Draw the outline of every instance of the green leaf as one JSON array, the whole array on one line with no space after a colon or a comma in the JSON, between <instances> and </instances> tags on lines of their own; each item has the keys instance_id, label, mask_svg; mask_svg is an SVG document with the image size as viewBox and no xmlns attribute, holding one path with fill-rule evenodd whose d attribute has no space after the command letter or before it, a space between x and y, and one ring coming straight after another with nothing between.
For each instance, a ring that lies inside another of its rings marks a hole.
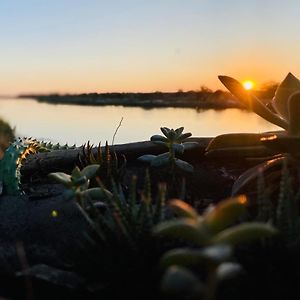
<instances>
[{"instance_id":1,"label":"green leaf","mask_svg":"<svg viewBox=\"0 0 300 300\"><path fill-rule=\"evenodd\" d=\"M195 142L185 142L183 143L184 149L185 150L190 150L198 147L199 145L199 143Z\"/></svg>"},{"instance_id":2,"label":"green leaf","mask_svg":"<svg viewBox=\"0 0 300 300\"><path fill-rule=\"evenodd\" d=\"M155 144L160 145L167 146L167 143L166 142L158 141L151 141Z\"/></svg>"},{"instance_id":3,"label":"green leaf","mask_svg":"<svg viewBox=\"0 0 300 300\"><path fill-rule=\"evenodd\" d=\"M163 292L167 294L176 296L176 298L180 297L189 298L200 298L204 291L205 290L204 285L191 271L185 268L178 266L172 266L167 269L164 275L161 282L161 288Z\"/></svg>"},{"instance_id":4,"label":"green leaf","mask_svg":"<svg viewBox=\"0 0 300 300\"><path fill-rule=\"evenodd\" d=\"M72 185L71 176L62 172L54 172L56 173L52 173L48 174L48 177L53 179L57 181L67 187L73 186Z\"/></svg>"},{"instance_id":5,"label":"green leaf","mask_svg":"<svg viewBox=\"0 0 300 300\"><path fill-rule=\"evenodd\" d=\"M234 198L230 198L220 201L216 206L209 210L204 216L204 224L206 225L210 232L215 233L220 231L232 224L246 211L247 198L242 195Z\"/></svg>"},{"instance_id":6,"label":"green leaf","mask_svg":"<svg viewBox=\"0 0 300 300\"><path fill-rule=\"evenodd\" d=\"M86 176L82 176L80 177L72 178L72 184L76 186L81 186L88 183L86 182L90 182L89 181Z\"/></svg>"},{"instance_id":7,"label":"green leaf","mask_svg":"<svg viewBox=\"0 0 300 300\"><path fill-rule=\"evenodd\" d=\"M185 141L186 139L192 136L192 133L185 133L181 135L177 138L177 142L179 142L177 143Z\"/></svg>"},{"instance_id":8,"label":"green leaf","mask_svg":"<svg viewBox=\"0 0 300 300\"><path fill-rule=\"evenodd\" d=\"M81 193L82 196L90 198L92 200L104 200L108 198L112 198L113 196L113 194L109 191L105 189L101 188L91 188L87 190L86 190Z\"/></svg>"},{"instance_id":9,"label":"green leaf","mask_svg":"<svg viewBox=\"0 0 300 300\"><path fill-rule=\"evenodd\" d=\"M218 281L221 281L231 279L239 275L243 270L242 266L240 264L232 262L222 262L217 268L216 273Z\"/></svg>"},{"instance_id":10,"label":"green leaf","mask_svg":"<svg viewBox=\"0 0 300 300\"><path fill-rule=\"evenodd\" d=\"M184 127L182 127L175 129L175 131L178 138L182 133L184 129Z\"/></svg>"},{"instance_id":11,"label":"green leaf","mask_svg":"<svg viewBox=\"0 0 300 300\"><path fill-rule=\"evenodd\" d=\"M175 153L183 154L184 150L184 148L183 144L179 144L175 143L171 145L173 146L172 147Z\"/></svg>"},{"instance_id":12,"label":"green leaf","mask_svg":"<svg viewBox=\"0 0 300 300\"><path fill-rule=\"evenodd\" d=\"M93 178L96 174L100 166L101 165L95 164L94 164L86 166L81 172L81 175L84 176L85 176L89 179Z\"/></svg>"},{"instance_id":13,"label":"green leaf","mask_svg":"<svg viewBox=\"0 0 300 300\"><path fill-rule=\"evenodd\" d=\"M177 167L186 172L193 172L194 170L193 166L187 162L179 159L175 159L175 163Z\"/></svg>"},{"instance_id":14,"label":"green leaf","mask_svg":"<svg viewBox=\"0 0 300 300\"><path fill-rule=\"evenodd\" d=\"M138 157L138 160L142 162L149 163L151 163L153 159L157 157L156 155L152 155L148 154L150 155L145 155Z\"/></svg>"},{"instance_id":15,"label":"green leaf","mask_svg":"<svg viewBox=\"0 0 300 300\"><path fill-rule=\"evenodd\" d=\"M275 95L272 101L272 104L275 109L285 120L289 120L290 119L289 112L289 99L292 94L300 90L300 82L292 73L288 73L288 74L285 78L277 88Z\"/></svg>"},{"instance_id":16,"label":"green leaf","mask_svg":"<svg viewBox=\"0 0 300 300\"><path fill-rule=\"evenodd\" d=\"M265 136L266 136L266 134L244 133L228 133L230 134L225 134L219 135L211 140L206 149L204 150L207 152L218 149L229 148L237 147L254 146L260 145L260 139Z\"/></svg>"},{"instance_id":17,"label":"green leaf","mask_svg":"<svg viewBox=\"0 0 300 300\"><path fill-rule=\"evenodd\" d=\"M192 206L185 202L179 199L173 199L169 201L168 204L171 208L179 217L190 218L194 220L197 220L198 218L198 214L197 212Z\"/></svg>"},{"instance_id":18,"label":"green leaf","mask_svg":"<svg viewBox=\"0 0 300 300\"><path fill-rule=\"evenodd\" d=\"M180 239L194 243L198 245L204 245L208 239L207 232L205 232L205 228L198 228L197 223L189 218L182 218L182 219L167 221L159 224L153 229L153 234L160 237L166 237Z\"/></svg>"},{"instance_id":19,"label":"green leaf","mask_svg":"<svg viewBox=\"0 0 300 300\"><path fill-rule=\"evenodd\" d=\"M174 129L171 129L168 134L168 136L167 136L170 141L176 141L176 131L175 133Z\"/></svg>"},{"instance_id":20,"label":"green leaf","mask_svg":"<svg viewBox=\"0 0 300 300\"><path fill-rule=\"evenodd\" d=\"M167 165L169 162L169 153L167 152L162 154L161 154L157 156L151 161L151 165L154 167L161 167Z\"/></svg>"},{"instance_id":21,"label":"green leaf","mask_svg":"<svg viewBox=\"0 0 300 300\"><path fill-rule=\"evenodd\" d=\"M227 244L234 245L246 242L250 242L264 238L271 237L278 234L278 230L269 224L262 223L256 222L247 222L224 230L216 235L211 241L212 244Z\"/></svg>"},{"instance_id":22,"label":"green leaf","mask_svg":"<svg viewBox=\"0 0 300 300\"><path fill-rule=\"evenodd\" d=\"M203 249L197 249L185 248L175 249L171 250L164 254L160 261L160 265L164 268L168 267L172 265L178 265L186 267L191 267L196 266L202 264L208 264L215 265L227 260L231 257L232 253L232 247L228 245L217 245L215 246L206 247Z\"/></svg>"},{"instance_id":23,"label":"green leaf","mask_svg":"<svg viewBox=\"0 0 300 300\"><path fill-rule=\"evenodd\" d=\"M151 136L150 140L153 142L164 142L164 143L168 142L168 139L166 137L159 135L155 135Z\"/></svg>"},{"instance_id":24,"label":"green leaf","mask_svg":"<svg viewBox=\"0 0 300 300\"><path fill-rule=\"evenodd\" d=\"M71 178L72 176L72 180L73 179L77 178L81 176L81 174L80 170L78 166L74 166L76 167L72 170Z\"/></svg>"},{"instance_id":25,"label":"green leaf","mask_svg":"<svg viewBox=\"0 0 300 300\"><path fill-rule=\"evenodd\" d=\"M164 135L168 138L170 130L169 128L165 127L161 127L160 129Z\"/></svg>"}]
</instances>

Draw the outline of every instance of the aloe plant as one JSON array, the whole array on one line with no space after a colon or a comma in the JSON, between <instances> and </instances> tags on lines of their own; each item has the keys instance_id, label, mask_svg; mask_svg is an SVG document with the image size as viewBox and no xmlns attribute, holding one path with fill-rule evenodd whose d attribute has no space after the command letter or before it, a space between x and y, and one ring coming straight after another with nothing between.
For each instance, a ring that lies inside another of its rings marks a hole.
<instances>
[{"instance_id":1,"label":"aloe plant","mask_svg":"<svg viewBox=\"0 0 300 300\"><path fill-rule=\"evenodd\" d=\"M106 187L111 187L111 182L113 181L117 183L122 183L125 175L126 165L127 161L125 155L121 156L121 162L114 150L113 146L109 147L107 141L103 150L100 142L98 146L94 152L93 149L93 145L88 142L83 145L82 151L82 155L80 157L81 166L85 167L92 164L98 164L99 167L95 175L100 178L100 179Z\"/></svg>"},{"instance_id":2,"label":"aloe plant","mask_svg":"<svg viewBox=\"0 0 300 300\"><path fill-rule=\"evenodd\" d=\"M198 215L195 209L186 203L180 200L173 200L168 204L180 218L173 220L167 221L157 225L154 229L154 235L165 238L179 239L193 245L193 248L180 248L171 250L164 254L160 263L162 268L166 269L162 279L161 286L163 291L174 296L181 296L188 295L195 298L209 300L213 299L218 283L224 279L233 276L242 270L240 265L232 261L233 250L233 246L239 244L273 236L279 232L269 224L259 222L243 223L234 225L246 210L247 200L246 196L240 196L224 200L215 206L208 208L203 215ZM207 274L203 280L194 271L207 269Z\"/></svg>"},{"instance_id":3,"label":"aloe plant","mask_svg":"<svg viewBox=\"0 0 300 300\"><path fill-rule=\"evenodd\" d=\"M193 172L193 166L187 162L176 157L177 154L182 155L185 150L195 148L198 144L195 142L188 142L187 139L193 135L190 133L183 133L184 127L182 127L175 129L170 129L166 127L160 127L161 131L164 135L153 135L150 140L156 144L165 146L169 151L158 155L144 155L138 158L141 161L149 163L153 167L168 167L172 173L177 169L186 172Z\"/></svg>"}]
</instances>

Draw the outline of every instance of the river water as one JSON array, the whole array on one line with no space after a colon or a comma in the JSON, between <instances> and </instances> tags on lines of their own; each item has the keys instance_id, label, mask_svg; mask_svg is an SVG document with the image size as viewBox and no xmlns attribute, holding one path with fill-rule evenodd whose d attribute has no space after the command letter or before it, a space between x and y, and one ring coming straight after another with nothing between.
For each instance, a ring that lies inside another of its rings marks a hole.
<instances>
[{"instance_id":1,"label":"river water","mask_svg":"<svg viewBox=\"0 0 300 300\"><path fill-rule=\"evenodd\" d=\"M123 117L122 123L115 137L114 144L148 140L151 135L159 133L161 126L176 128L181 126L185 126L185 132L191 132L193 136L204 137L233 132L261 132L265 131L278 130L278 127L269 123L253 113L237 109L213 110L213 109L197 111L190 108L161 108L147 109L135 107L109 106L89 106L67 105L56 105L38 102L33 99L4 99L0 99L0 118L8 122L11 126L16 128L17 135L22 136L29 136L54 142L74 144L81 145L89 140L95 144L107 141L111 144L115 130Z\"/></svg>"}]
</instances>

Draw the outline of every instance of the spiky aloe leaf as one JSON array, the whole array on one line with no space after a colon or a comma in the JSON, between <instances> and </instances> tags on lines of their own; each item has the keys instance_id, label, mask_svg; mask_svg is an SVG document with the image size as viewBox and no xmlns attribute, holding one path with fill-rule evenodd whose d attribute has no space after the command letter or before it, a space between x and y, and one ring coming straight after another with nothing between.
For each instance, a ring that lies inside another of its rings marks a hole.
<instances>
[{"instance_id":1,"label":"spiky aloe leaf","mask_svg":"<svg viewBox=\"0 0 300 300\"><path fill-rule=\"evenodd\" d=\"M203 245L207 242L208 238L208 233L206 232L204 227L199 228L198 223L190 218L182 218L177 220L172 220L161 223L156 226L153 231L154 235L161 237L175 238L191 242L198 245Z\"/></svg>"},{"instance_id":2,"label":"spiky aloe leaf","mask_svg":"<svg viewBox=\"0 0 300 300\"><path fill-rule=\"evenodd\" d=\"M224 229L235 222L246 210L247 198L243 195L233 198L226 199L220 202L213 208L208 211L204 216L204 223L207 227L211 233L216 233Z\"/></svg>"},{"instance_id":3,"label":"spiky aloe leaf","mask_svg":"<svg viewBox=\"0 0 300 300\"><path fill-rule=\"evenodd\" d=\"M160 261L160 265L164 268L174 265L177 265L187 267L192 267L201 264L211 264L215 265L221 262L228 260L232 254L232 250L231 246L227 245L218 245L214 246L209 246L202 249L197 249L185 248L175 249L171 250L164 254Z\"/></svg>"},{"instance_id":4,"label":"spiky aloe leaf","mask_svg":"<svg viewBox=\"0 0 300 300\"><path fill-rule=\"evenodd\" d=\"M198 218L198 214L196 210L191 206L185 202L179 199L173 199L169 201L168 204L171 208L179 217L190 218L194 220L197 220Z\"/></svg>"},{"instance_id":5,"label":"spiky aloe leaf","mask_svg":"<svg viewBox=\"0 0 300 300\"><path fill-rule=\"evenodd\" d=\"M278 234L278 230L269 224L256 222L246 222L241 224L224 230L220 232L211 239L211 244L225 244L234 245L261 239L271 237Z\"/></svg>"},{"instance_id":6,"label":"spiky aloe leaf","mask_svg":"<svg viewBox=\"0 0 300 300\"><path fill-rule=\"evenodd\" d=\"M245 90L240 82L228 76L217 76L220 80L229 91L249 109L253 111L268 121L283 128L287 130L288 128L288 123L282 118L278 115L275 114L270 110L256 97L248 91Z\"/></svg>"},{"instance_id":7,"label":"spiky aloe leaf","mask_svg":"<svg viewBox=\"0 0 300 300\"><path fill-rule=\"evenodd\" d=\"M167 269L164 275L161 282L161 288L164 293L176 296L177 297L186 297L195 299L197 298L202 299L200 298L204 291L204 285L189 269L178 266L172 266Z\"/></svg>"},{"instance_id":8,"label":"spiky aloe leaf","mask_svg":"<svg viewBox=\"0 0 300 300\"><path fill-rule=\"evenodd\" d=\"M160 183L158 188L158 192L159 196L154 206L153 213L153 224L156 224L164 220L165 216L165 210L166 192L167 188L165 183Z\"/></svg>"}]
</instances>

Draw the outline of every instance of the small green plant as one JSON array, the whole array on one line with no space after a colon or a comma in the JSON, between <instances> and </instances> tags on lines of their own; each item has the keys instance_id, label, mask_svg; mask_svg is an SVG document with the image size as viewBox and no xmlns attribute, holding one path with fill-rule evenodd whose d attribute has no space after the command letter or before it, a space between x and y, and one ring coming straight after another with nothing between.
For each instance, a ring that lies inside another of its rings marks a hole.
<instances>
[{"instance_id":1,"label":"small green plant","mask_svg":"<svg viewBox=\"0 0 300 300\"><path fill-rule=\"evenodd\" d=\"M125 173L127 160L123 154L121 157L121 162L114 150L113 146L109 147L107 141L103 150L100 142L97 148L93 150L93 146L88 141L87 144L83 145L82 151L82 155L80 157L81 166L84 167L93 164L98 164L99 168L97 171L96 176L100 178L104 186L110 187L113 180L116 184L120 183L122 184Z\"/></svg>"},{"instance_id":2,"label":"small green plant","mask_svg":"<svg viewBox=\"0 0 300 300\"><path fill-rule=\"evenodd\" d=\"M195 148L198 144L195 142L188 142L187 139L193 135L190 133L183 133L184 127L182 127L175 129L170 129L166 127L160 127L161 131L164 135L153 135L150 140L156 144L165 146L169 151L158 155L144 155L138 158L141 161L149 163L153 167L167 167L171 173L174 173L176 169L186 172L193 172L193 166L187 162L176 157L177 154L182 155L185 150Z\"/></svg>"},{"instance_id":3,"label":"small green plant","mask_svg":"<svg viewBox=\"0 0 300 300\"><path fill-rule=\"evenodd\" d=\"M241 270L241 266L232 261L233 246L239 244L273 236L278 231L269 224L257 222L242 223L237 225L234 225L246 210L247 199L244 195L239 197L227 199L210 208L201 216L188 204L180 200L173 200L168 204L180 218L178 219L167 221L157 225L154 229L154 235L163 238L171 238L187 242L191 247L175 249L171 250L164 254L161 260L161 266L166 270L162 279L161 286L163 291L174 296L189 296L193 298L209 300L213 299L215 294L218 282L226 278L233 276ZM199 276L205 269L207 272L206 276Z\"/></svg>"},{"instance_id":4,"label":"small green plant","mask_svg":"<svg viewBox=\"0 0 300 300\"><path fill-rule=\"evenodd\" d=\"M89 188L90 182L92 178L96 175L98 168L99 170L99 165L93 164L86 167L81 170L76 166L70 175L63 172L57 172L51 173L47 176L64 185L67 189L65 193L69 198L75 197L78 201L80 205L84 208L88 206L88 201L93 200L99 200L105 197L111 197L111 193L107 190L101 187Z\"/></svg>"}]
</instances>

